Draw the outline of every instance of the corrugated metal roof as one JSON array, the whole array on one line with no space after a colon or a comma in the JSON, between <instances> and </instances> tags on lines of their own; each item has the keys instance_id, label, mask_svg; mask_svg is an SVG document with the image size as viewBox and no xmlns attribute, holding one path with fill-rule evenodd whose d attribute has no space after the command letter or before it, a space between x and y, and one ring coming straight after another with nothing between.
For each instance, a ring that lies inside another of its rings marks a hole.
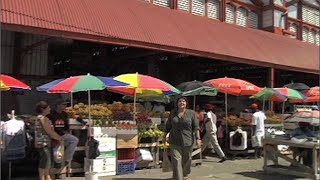
<instances>
[{"instance_id":1,"label":"corrugated metal roof","mask_svg":"<svg viewBox=\"0 0 320 180\"><path fill-rule=\"evenodd\" d=\"M157 6L137 0L67 0L2 0L2 28L11 30L65 37L84 40L95 41L103 43L113 43L182 53L245 63L275 67L286 68L308 72L319 73L319 50L317 46L302 42L278 35L258 30L240 27L197 16L187 13Z\"/></svg>"}]
</instances>

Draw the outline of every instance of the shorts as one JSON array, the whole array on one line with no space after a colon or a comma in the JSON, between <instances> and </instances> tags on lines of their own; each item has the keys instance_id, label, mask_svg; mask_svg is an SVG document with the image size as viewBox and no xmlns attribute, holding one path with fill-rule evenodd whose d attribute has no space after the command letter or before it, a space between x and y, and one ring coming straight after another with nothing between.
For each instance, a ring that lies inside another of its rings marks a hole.
<instances>
[{"instance_id":1,"label":"shorts","mask_svg":"<svg viewBox=\"0 0 320 180\"><path fill-rule=\"evenodd\" d=\"M44 169L49 169L53 167L53 158L52 149L48 147L38 148L39 154L39 168Z\"/></svg>"}]
</instances>

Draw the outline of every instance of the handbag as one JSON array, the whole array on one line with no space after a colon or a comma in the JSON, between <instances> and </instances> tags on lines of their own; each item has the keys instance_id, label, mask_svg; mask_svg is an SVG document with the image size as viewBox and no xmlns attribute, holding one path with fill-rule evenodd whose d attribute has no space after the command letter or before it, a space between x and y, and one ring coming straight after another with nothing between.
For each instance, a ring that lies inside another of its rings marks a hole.
<instances>
[{"instance_id":1,"label":"handbag","mask_svg":"<svg viewBox=\"0 0 320 180\"><path fill-rule=\"evenodd\" d=\"M167 148L165 148L163 154L162 170L162 172L171 172L172 170L171 158L170 153L169 153Z\"/></svg>"}]
</instances>

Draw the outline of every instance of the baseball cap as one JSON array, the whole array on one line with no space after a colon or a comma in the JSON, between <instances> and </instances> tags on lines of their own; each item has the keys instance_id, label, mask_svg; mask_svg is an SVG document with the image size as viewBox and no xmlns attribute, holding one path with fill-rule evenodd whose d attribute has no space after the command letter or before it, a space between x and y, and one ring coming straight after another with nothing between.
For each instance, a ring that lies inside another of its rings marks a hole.
<instances>
[{"instance_id":1,"label":"baseball cap","mask_svg":"<svg viewBox=\"0 0 320 180\"><path fill-rule=\"evenodd\" d=\"M62 99L57 99L55 102L56 105L60 105L63 104L67 105L68 103L68 102Z\"/></svg>"},{"instance_id":2,"label":"baseball cap","mask_svg":"<svg viewBox=\"0 0 320 180\"><path fill-rule=\"evenodd\" d=\"M251 108L254 109L258 109L259 105L258 107L258 104L254 103L252 105L251 103Z\"/></svg>"},{"instance_id":3,"label":"baseball cap","mask_svg":"<svg viewBox=\"0 0 320 180\"><path fill-rule=\"evenodd\" d=\"M209 104L205 104L204 106L204 110L205 109L211 110L214 109L214 105L207 103Z\"/></svg>"}]
</instances>

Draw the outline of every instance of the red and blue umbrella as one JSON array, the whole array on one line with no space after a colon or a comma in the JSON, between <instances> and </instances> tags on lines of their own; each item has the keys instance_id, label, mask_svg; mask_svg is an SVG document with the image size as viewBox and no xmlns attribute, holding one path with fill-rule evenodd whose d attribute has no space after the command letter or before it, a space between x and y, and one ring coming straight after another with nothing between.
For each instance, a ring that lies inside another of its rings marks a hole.
<instances>
[{"instance_id":1,"label":"red and blue umbrella","mask_svg":"<svg viewBox=\"0 0 320 180\"><path fill-rule=\"evenodd\" d=\"M26 84L21 81L14 78L10 76L3 74L1 74L0 77L0 89L1 91L16 90L21 90L26 89L30 90L30 87Z\"/></svg>"},{"instance_id":2,"label":"red and blue umbrella","mask_svg":"<svg viewBox=\"0 0 320 180\"><path fill-rule=\"evenodd\" d=\"M83 91L98 90L102 90L107 88L108 87L121 87L126 86L129 84L120 81L114 80L115 79L109 77L95 76L88 74L89 75L84 75L74 76L64 79L59 79L38 87L38 89L42 90L46 90L49 93L61 93L78 92Z\"/></svg>"}]
</instances>

